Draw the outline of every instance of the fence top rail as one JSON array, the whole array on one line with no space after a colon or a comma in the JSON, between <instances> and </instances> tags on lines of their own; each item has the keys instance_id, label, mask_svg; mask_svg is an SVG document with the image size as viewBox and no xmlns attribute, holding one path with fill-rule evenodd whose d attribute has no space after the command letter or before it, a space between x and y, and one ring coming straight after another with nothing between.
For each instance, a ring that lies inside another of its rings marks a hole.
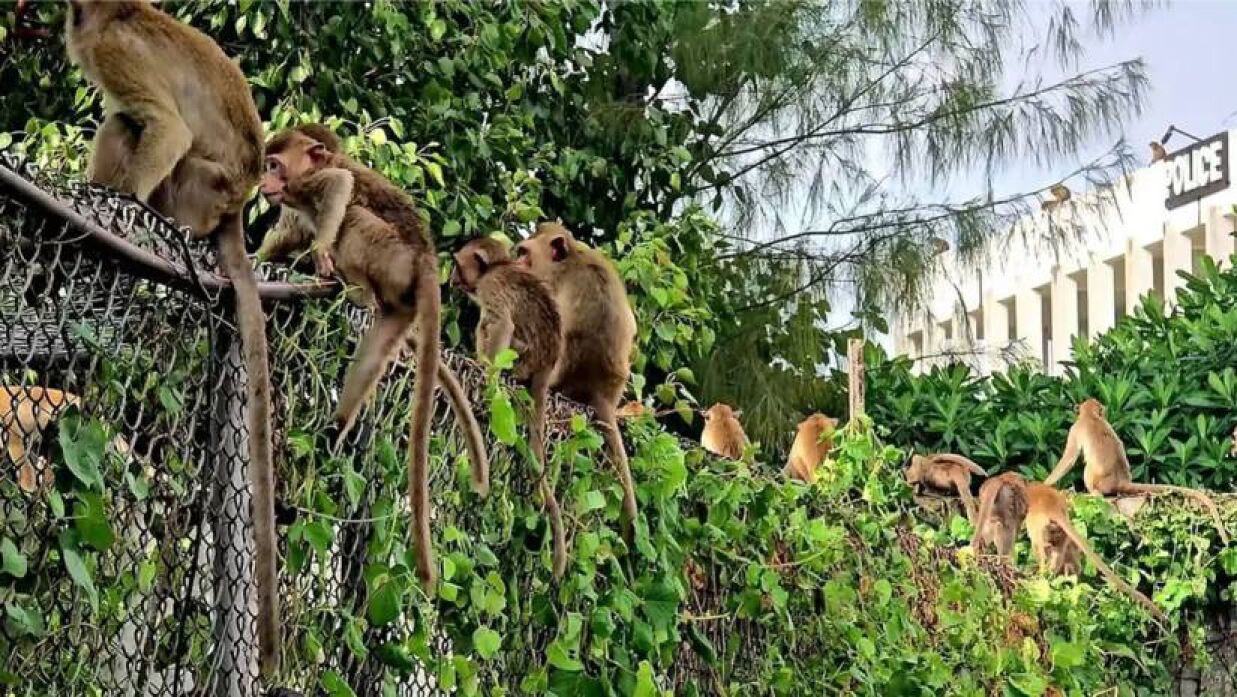
<instances>
[{"instance_id":1,"label":"fence top rail","mask_svg":"<svg viewBox=\"0 0 1237 697\"><path fill-rule=\"evenodd\" d=\"M10 167L8 163L0 163L0 191L40 211L47 216L59 220L85 237L88 242L102 248L136 275L190 291L231 292L232 280L206 269L194 268L168 259L111 232L64 201L48 192ZM283 301L305 298L328 297L340 291L340 285L334 282L297 283L273 281L259 281L258 287L259 294L263 300Z\"/></svg>"}]
</instances>

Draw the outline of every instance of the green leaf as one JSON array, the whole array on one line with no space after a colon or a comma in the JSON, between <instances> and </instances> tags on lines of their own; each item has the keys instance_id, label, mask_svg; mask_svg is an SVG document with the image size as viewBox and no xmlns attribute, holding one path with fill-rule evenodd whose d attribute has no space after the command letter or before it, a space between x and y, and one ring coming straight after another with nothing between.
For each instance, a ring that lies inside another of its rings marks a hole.
<instances>
[{"instance_id":1,"label":"green leaf","mask_svg":"<svg viewBox=\"0 0 1237 697\"><path fill-rule=\"evenodd\" d=\"M647 661L641 661L637 672L636 685L631 697L656 697L660 694L654 679L654 675L651 664Z\"/></svg>"},{"instance_id":2,"label":"green leaf","mask_svg":"<svg viewBox=\"0 0 1237 697\"><path fill-rule=\"evenodd\" d=\"M374 145L379 146L385 145L387 142L387 137L384 129L380 127L369 130L367 135L369 139Z\"/></svg>"},{"instance_id":3,"label":"green leaf","mask_svg":"<svg viewBox=\"0 0 1237 697\"><path fill-rule=\"evenodd\" d=\"M59 435L59 441L66 464L75 477L89 488L100 491L104 490L104 481L100 468L106 445L106 437L100 425L94 421L89 422L79 419L62 419Z\"/></svg>"},{"instance_id":4,"label":"green leaf","mask_svg":"<svg viewBox=\"0 0 1237 697\"><path fill-rule=\"evenodd\" d=\"M428 161L424 163L427 171L439 187L445 187L445 183L441 166L434 162Z\"/></svg>"},{"instance_id":5,"label":"green leaf","mask_svg":"<svg viewBox=\"0 0 1237 697\"><path fill-rule=\"evenodd\" d=\"M103 552L110 548L115 540L115 536L107 519L102 498L98 493L83 493L74 508L74 525L82 540L98 551Z\"/></svg>"},{"instance_id":6,"label":"green leaf","mask_svg":"<svg viewBox=\"0 0 1237 697\"><path fill-rule=\"evenodd\" d=\"M45 632L45 624L41 613L36 610L29 610L13 602L5 604L5 611L8 618L19 631L36 638L43 636Z\"/></svg>"},{"instance_id":7,"label":"green leaf","mask_svg":"<svg viewBox=\"0 0 1237 697\"><path fill-rule=\"evenodd\" d=\"M10 539L4 537L0 542L0 570L14 578L24 578L28 569L27 559Z\"/></svg>"},{"instance_id":8,"label":"green leaf","mask_svg":"<svg viewBox=\"0 0 1237 697\"><path fill-rule=\"evenodd\" d=\"M325 520L318 520L306 524L303 528L303 533L306 540L321 556L325 556L328 552L333 540L333 529Z\"/></svg>"},{"instance_id":9,"label":"green leaf","mask_svg":"<svg viewBox=\"0 0 1237 697\"><path fill-rule=\"evenodd\" d=\"M474 646L478 653L483 659L488 660L497 654L501 646L502 638L497 632L485 627L478 627L474 632L472 637Z\"/></svg>"},{"instance_id":10,"label":"green leaf","mask_svg":"<svg viewBox=\"0 0 1237 697\"><path fill-rule=\"evenodd\" d=\"M493 392L490 403L491 418L489 428L492 434L502 443L509 446L514 444L518 439L518 434L516 428L516 415L510 399L504 390L498 389Z\"/></svg>"},{"instance_id":11,"label":"green leaf","mask_svg":"<svg viewBox=\"0 0 1237 697\"><path fill-rule=\"evenodd\" d=\"M349 465L344 468L343 475L345 490L351 508L356 509L360 504L366 488L367 480L362 475L358 473Z\"/></svg>"},{"instance_id":12,"label":"green leaf","mask_svg":"<svg viewBox=\"0 0 1237 697\"><path fill-rule=\"evenodd\" d=\"M583 664L578 660L572 657L562 645L561 643L556 641L550 645L546 655L547 661L550 665L560 670L571 672L578 672L583 670Z\"/></svg>"},{"instance_id":13,"label":"green leaf","mask_svg":"<svg viewBox=\"0 0 1237 697\"><path fill-rule=\"evenodd\" d=\"M506 348L499 352L494 358L493 363L495 367L501 370L509 370L513 368L518 358L518 353L514 350L510 348Z\"/></svg>"},{"instance_id":14,"label":"green leaf","mask_svg":"<svg viewBox=\"0 0 1237 697\"><path fill-rule=\"evenodd\" d=\"M371 596L368 611L368 617L374 626L384 626L394 621L399 617L401 610L400 606L401 600L400 591L394 583L388 582L379 587Z\"/></svg>"},{"instance_id":15,"label":"green leaf","mask_svg":"<svg viewBox=\"0 0 1237 697\"><path fill-rule=\"evenodd\" d=\"M93 610L97 612L98 594L94 582L84 562L76 551L62 546L61 552L67 571L74 582L85 592L89 599Z\"/></svg>"},{"instance_id":16,"label":"green leaf","mask_svg":"<svg viewBox=\"0 0 1237 697\"><path fill-rule=\"evenodd\" d=\"M356 693L339 674L334 671L326 671L321 678L321 685L330 697L356 697Z\"/></svg>"}]
</instances>

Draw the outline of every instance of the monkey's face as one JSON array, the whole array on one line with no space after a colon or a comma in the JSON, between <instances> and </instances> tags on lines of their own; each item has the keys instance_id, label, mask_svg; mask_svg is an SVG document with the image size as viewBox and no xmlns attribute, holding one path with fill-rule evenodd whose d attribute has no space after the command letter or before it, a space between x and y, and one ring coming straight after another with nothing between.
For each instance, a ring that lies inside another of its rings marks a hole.
<instances>
[{"instance_id":1,"label":"monkey's face","mask_svg":"<svg viewBox=\"0 0 1237 697\"><path fill-rule=\"evenodd\" d=\"M574 240L569 231L558 223L541 223L532 237L519 243L515 249L516 263L528 269L538 276L546 277L553 272L553 266L567 259L571 253Z\"/></svg>"},{"instance_id":2,"label":"monkey's face","mask_svg":"<svg viewBox=\"0 0 1237 697\"><path fill-rule=\"evenodd\" d=\"M282 147L274 148L268 147L260 189L262 194L271 205L282 205L285 196L288 183L322 166L328 154L326 146L303 136L289 138Z\"/></svg>"},{"instance_id":3,"label":"monkey's face","mask_svg":"<svg viewBox=\"0 0 1237 697\"><path fill-rule=\"evenodd\" d=\"M454 255L455 264L450 281L452 285L469 294L475 293L478 281L496 264L507 262L509 258L506 247L496 239L486 237L470 241Z\"/></svg>"},{"instance_id":4,"label":"monkey's face","mask_svg":"<svg viewBox=\"0 0 1237 697\"><path fill-rule=\"evenodd\" d=\"M907 483L913 486L919 485L923 478L923 474L925 465L925 461L923 457L918 455L912 455L910 463L906 470L905 477Z\"/></svg>"}]
</instances>

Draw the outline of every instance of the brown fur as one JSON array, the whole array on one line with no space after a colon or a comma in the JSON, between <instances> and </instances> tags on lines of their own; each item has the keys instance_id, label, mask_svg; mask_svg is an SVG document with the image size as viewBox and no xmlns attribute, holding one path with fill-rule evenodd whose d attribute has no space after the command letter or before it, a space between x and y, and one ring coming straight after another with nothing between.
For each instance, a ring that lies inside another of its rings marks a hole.
<instances>
[{"instance_id":1,"label":"brown fur","mask_svg":"<svg viewBox=\"0 0 1237 697\"><path fill-rule=\"evenodd\" d=\"M1162 621L1167 621L1166 616L1149 598L1132 587L1113 572L1082 538L1073 527L1069 515L1069 504L1064 494L1045 484L1030 481L1025 487L1027 506L1026 523L1034 555L1039 562L1041 571L1047 570L1055 574L1077 574L1081 568L1078 552L1084 553L1100 573L1114 586L1145 607L1153 616Z\"/></svg>"},{"instance_id":2,"label":"brown fur","mask_svg":"<svg viewBox=\"0 0 1237 697\"><path fill-rule=\"evenodd\" d=\"M834 436L838 423L837 419L815 413L800 422L784 472L786 476L808 483L815 482L817 469L832 449Z\"/></svg>"},{"instance_id":3,"label":"brown fur","mask_svg":"<svg viewBox=\"0 0 1237 697\"><path fill-rule=\"evenodd\" d=\"M988 479L980 486L978 513L975 519L974 533L970 546L981 554L987 545L995 546L998 555L1012 559L1015 542L1025 520L1027 512L1026 482L1018 473L1006 472Z\"/></svg>"},{"instance_id":4,"label":"brown fur","mask_svg":"<svg viewBox=\"0 0 1237 697\"><path fill-rule=\"evenodd\" d=\"M567 553L560 508L553 488L546 478L545 415L550 382L562 348L561 319L549 289L546 284L528 271L513 264L505 246L492 238L481 238L469 242L454 255L456 263L452 275L452 283L470 295L480 306L481 314L476 330L476 346L478 355L491 362L503 349L512 348L519 354L513 374L516 379L529 385L533 405L529 420L530 446L540 470L538 486L549 514L553 539L553 571L556 578L561 578L566 569Z\"/></svg>"},{"instance_id":5,"label":"brown fur","mask_svg":"<svg viewBox=\"0 0 1237 697\"><path fill-rule=\"evenodd\" d=\"M247 378L248 419L259 638L262 669L267 676L278 670L280 639L274 519L269 370L263 313L254 274L245 253L241 211L260 175L262 160L262 125L244 75L211 38L141 1L108 2L73 0L67 15L66 43L70 57L105 94L106 117L96 133L88 168L89 180L131 194L189 228L194 239L214 237L222 270L233 281Z\"/></svg>"},{"instance_id":6,"label":"brown fur","mask_svg":"<svg viewBox=\"0 0 1237 697\"><path fill-rule=\"evenodd\" d=\"M1227 545L1228 537L1218 509L1212 499L1201 491L1180 486L1132 483L1128 459L1122 442L1105 418L1104 408L1096 399L1086 399L1078 408L1078 416L1068 435L1065 451L1057 465L1044 483L1052 486L1068 473L1081 453L1085 463L1083 475L1084 483L1089 493L1104 496L1137 495L1164 492L1177 492L1192 497L1210 512L1222 541Z\"/></svg>"},{"instance_id":7,"label":"brown fur","mask_svg":"<svg viewBox=\"0 0 1237 697\"><path fill-rule=\"evenodd\" d=\"M81 406L81 399L77 395L52 388L34 386L0 385L0 424L4 428L7 458L17 468L18 486L27 493L33 493L49 475L45 465L33 452L44 431L61 412L70 406Z\"/></svg>"},{"instance_id":8,"label":"brown fur","mask_svg":"<svg viewBox=\"0 0 1237 697\"><path fill-rule=\"evenodd\" d=\"M1048 189L1052 199L1045 201L1041 204L1041 209L1050 212L1058 208L1071 199L1072 194L1069 188L1062 184L1057 184Z\"/></svg>"},{"instance_id":9,"label":"brown fur","mask_svg":"<svg viewBox=\"0 0 1237 697\"><path fill-rule=\"evenodd\" d=\"M733 460L742 460L748 441L741 424L738 419L739 413L724 403L716 403L703 413L705 422L701 437L701 444L708 451L721 457Z\"/></svg>"},{"instance_id":10,"label":"brown fur","mask_svg":"<svg viewBox=\"0 0 1237 697\"><path fill-rule=\"evenodd\" d=\"M569 231L559 223L542 222L533 236L517 245L519 263L549 284L562 319L564 342L563 352L554 372L552 386L569 398L590 405L602 426L608 450L617 470L623 491L624 528L629 540L637 513L635 490L617 421L616 411L626 386L636 334L636 321L622 280L612 262L599 252L575 240Z\"/></svg>"},{"instance_id":11,"label":"brown fur","mask_svg":"<svg viewBox=\"0 0 1237 697\"><path fill-rule=\"evenodd\" d=\"M935 490L942 491L956 491L962 499L966 509L968 518L974 526L977 520L976 504L970 492L971 474L987 477L987 472L974 462L962 456L953 454L933 454L928 456L912 455L911 462L905 474L907 482L913 486L926 485Z\"/></svg>"},{"instance_id":12,"label":"brown fur","mask_svg":"<svg viewBox=\"0 0 1237 697\"><path fill-rule=\"evenodd\" d=\"M1167 158L1167 154L1165 148L1158 142L1152 141L1149 145L1152 152L1152 156L1149 164L1154 164Z\"/></svg>"}]
</instances>

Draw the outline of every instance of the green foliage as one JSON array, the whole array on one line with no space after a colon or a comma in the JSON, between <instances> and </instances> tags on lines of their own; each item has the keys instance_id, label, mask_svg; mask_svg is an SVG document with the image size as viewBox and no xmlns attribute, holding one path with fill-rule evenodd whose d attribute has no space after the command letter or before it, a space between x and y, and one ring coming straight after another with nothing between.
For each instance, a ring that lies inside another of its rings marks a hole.
<instances>
[{"instance_id":1,"label":"green foliage","mask_svg":"<svg viewBox=\"0 0 1237 697\"><path fill-rule=\"evenodd\" d=\"M1237 478L1237 461L1230 453L1237 401L1237 374L1232 366L1237 358L1237 272L1219 269L1206 257L1197 275L1187 275L1171 314L1150 295L1135 312L1092 342L1076 341L1073 361L1064 377L1054 378L1019 365L991 378L975 377L962 364L935 368L922 375L912 375L910 363L903 359L886 360L876 348L869 348L869 411L897 444L932 451L962 452L994 470L1015 469L1038 479L1047 475L1061 453L1078 402L1093 396L1106 405L1108 418L1125 443L1135 480L1231 490ZM1079 480L1074 473L1065 483Z\"/></svg>"}]
</instances>

